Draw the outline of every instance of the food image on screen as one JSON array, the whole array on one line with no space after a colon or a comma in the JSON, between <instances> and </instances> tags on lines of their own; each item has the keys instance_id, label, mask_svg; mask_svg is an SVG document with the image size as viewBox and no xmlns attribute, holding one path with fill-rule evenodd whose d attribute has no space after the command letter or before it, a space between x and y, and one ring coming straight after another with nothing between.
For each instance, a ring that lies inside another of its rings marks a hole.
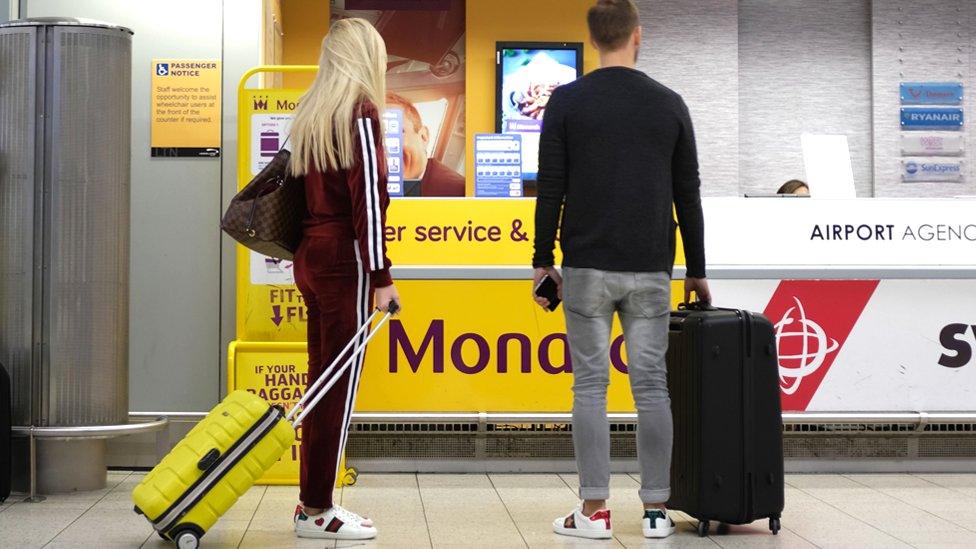
<instances>
[{"instance_id":1,"label":"food image on screen","mask_svg":"<svg viewBox=\"0 0 976 549\"><path fill-rule=\"evenodd\" d=\"M525 179L535 179L538 171L538 146L545 109L555 88L578 79L578 51L574 49L528 49L502 48L499 53L501 82L500 97L501 133L516 133L522 135L523 157L523 175Z\"/></svg>"}]
</instances>

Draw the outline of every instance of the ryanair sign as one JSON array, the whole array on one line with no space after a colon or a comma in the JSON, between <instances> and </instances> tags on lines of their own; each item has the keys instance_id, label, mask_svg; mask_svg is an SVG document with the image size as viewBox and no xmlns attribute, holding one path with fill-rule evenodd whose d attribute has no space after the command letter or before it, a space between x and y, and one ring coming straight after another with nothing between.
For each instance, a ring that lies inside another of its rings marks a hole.
<instances>
[{"instance_id":1,"label":"ryanair sign","mask_svg":"<svg viewBox=\"0 0 976 549\"><path fill-rule=\"evenodd\" d=\"M963 108L928 108L906 107L901 109L901 127L905 130L922 130L929 129L952 130L960 130L963 125Z\"/></svg>"}]
</instances>

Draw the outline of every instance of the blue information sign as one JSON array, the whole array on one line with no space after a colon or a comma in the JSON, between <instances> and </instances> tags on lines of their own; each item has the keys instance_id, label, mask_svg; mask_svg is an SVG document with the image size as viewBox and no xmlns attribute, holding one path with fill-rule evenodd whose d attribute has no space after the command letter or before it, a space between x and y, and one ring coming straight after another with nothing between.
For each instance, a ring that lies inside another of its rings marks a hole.
<instances>
[{"instance_id":1,"label":"blue information sign","mask_svg":"<svg viewBox=\"0 0 976 549\"><path fill-rule=\"evenodd\" d=\"M388 192L390 196L404 196L403 157L403 110L396 108L386 109L383 115L383 132L388 174L387 183Z\"/></svg>"},{"instance_id":2,"label":"blue information sign","mask_svg":"<svg viewBox=\"0 0 976 549\"><path fill-rule=\"evenodd\" d=\"M963 84L956 82L905 82L900 84L900 96L902 104L958 105L963 101Z\"/></svg>"},{"instance_id":3,"label":"blue information sign","mask_svg":"<svg viewBox=\"0 0 976 549\"><path fill-rule=\"evenodd\" d=\"M522 164L521 135L517 134L475 134L475 197L522 197L524 192L521 168Z\"/></svg>"},{"instance_id":4,"label":"blue information sign","mask_svg":"<svg viewBox=\"0 0 976 549\"><path fill-rule=\"evenodd\" d=\"M925 108L903 107L901 111L901 127L905 130L924 130L928 129L947 130L960 130L963 125L963 108Z\"/></svg>"}]
</instances>

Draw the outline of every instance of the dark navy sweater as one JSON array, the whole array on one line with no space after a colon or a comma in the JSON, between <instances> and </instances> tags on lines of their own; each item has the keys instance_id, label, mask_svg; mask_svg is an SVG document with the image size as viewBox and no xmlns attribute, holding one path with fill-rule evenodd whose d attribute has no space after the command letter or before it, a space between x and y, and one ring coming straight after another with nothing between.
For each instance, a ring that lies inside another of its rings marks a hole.
<instances>
[{"instance_id":1,"label":"dark navy sweater","mask_svg":"<svg viewBox=\"0 0 976 549\"><path fill-rule=\"evenodd\" d=\"M602 68L572 83L557 88L547 104L540 145L534 264L536 268L554 265L553 250L558 227L564 266L628 272L672 271L675 252L675 228L672 211L676 211L686 257L687 277L705 278L704 230L696 147L690 116L681 96L639 71L622 67Z\"/></svg>"}]
</instances>

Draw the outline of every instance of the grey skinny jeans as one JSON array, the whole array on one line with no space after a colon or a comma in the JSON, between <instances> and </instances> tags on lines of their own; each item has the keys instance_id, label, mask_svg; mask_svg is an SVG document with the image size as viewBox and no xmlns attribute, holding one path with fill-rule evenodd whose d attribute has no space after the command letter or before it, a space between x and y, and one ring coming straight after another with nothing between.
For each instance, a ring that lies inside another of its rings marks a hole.
<instances>
[{"instance_id":1,"label":"grey skinny jeans","mask_svg":"<svg viewBox=\"0 0 976 549\"><path fill-rule=\"evenodd\" d=\"M667 272L616 272L567 267L563 269L563 292L566 323L574 375L573 438L580 483L579 497L589 500L609 499L610 465L610 437L607 413L607 390L609 382L610 338L613 314L619 314L625 338L630 386L638 413L637 447L641 476L640 498L645 503L664 503L670 497L670 468L673 428L666 374L665 355L668 343L671 279Z\"/></svg>"}]
</instances>

